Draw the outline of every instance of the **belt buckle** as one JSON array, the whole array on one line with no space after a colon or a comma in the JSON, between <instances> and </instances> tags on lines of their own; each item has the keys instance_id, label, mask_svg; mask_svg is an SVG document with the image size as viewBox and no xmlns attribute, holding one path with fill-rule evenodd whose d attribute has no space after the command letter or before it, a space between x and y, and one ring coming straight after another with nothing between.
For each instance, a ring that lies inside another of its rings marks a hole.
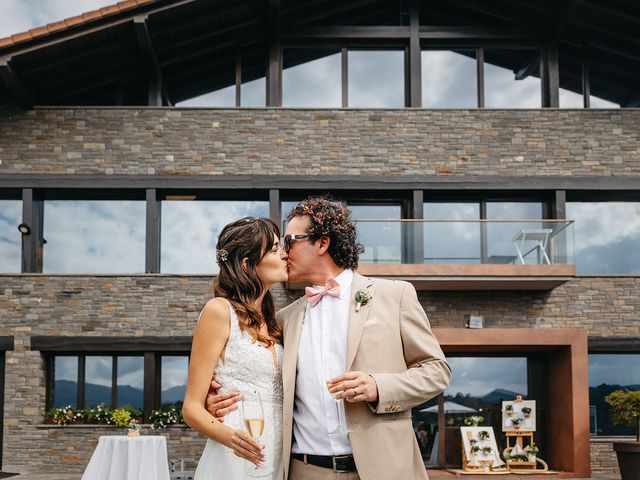
<instances>
[{"instance_id":1,"label":"belt buckle","mask_svg":"<svg viewBox=\"0 0 640 480\"><path fill-rule=\"evenodd\" d=\"M347 473L352 471L348 469L343 469L345 468L344 466L340 467L338 465L338 461L343 460L348 460L349 456L350 455L344 455L340 456L332 456L333 470L337 473Z\"/></svg>"}]
</instances>

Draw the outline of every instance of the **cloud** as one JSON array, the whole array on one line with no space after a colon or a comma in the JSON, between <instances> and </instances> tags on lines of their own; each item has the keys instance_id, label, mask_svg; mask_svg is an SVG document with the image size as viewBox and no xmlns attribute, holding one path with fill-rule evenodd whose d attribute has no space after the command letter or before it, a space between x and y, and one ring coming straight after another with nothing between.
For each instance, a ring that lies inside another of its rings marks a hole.
<instances>
[{"instance_id":1,"label":"cloud","mask_svg":"<svg viewBox=\"0 0 640 480\"><path fill-rule=\"evenodd\" d=\"M45 201L44 214L44 238L48 241L44 247L43 262L43 272L51 273L145 273L145 203L141 201L59 201Z\"/></svg>"},{"instance_id":2,"label":"cloud","mask_svg":"<svg viewBox=\"0 0 640 480\"><path fill-rule=\"evenodd\" d=\"M162 359L161 369L162 373L161 386L161 390L164 391L179 386L186 386L188 375L188 356L163 356Z\"/></svg>"},{"instance_id":3,"label":"cloud","mask_svg":"<svg viewBox=\"0 0 640 480\"><path fill-rule=\"evenodd\" d=\"M112 372L113 364L111 356L87 356L85 360L85 378L88 383L109 387L112 387ZM56 376L58 380L60 379Z\"/></svg>"},{"instance_id":4,"label":"cloud","mask_svg":"<svg viewBox=\"0 0 640 480\"><path fill-rule=\"evenodd\" d=\"M527 395L527 360L523 358L453 357L447 359L453 371L452 380L445 395L455 395L459 393L463 395L482 396L496 389L503 389Z\"/></svg>"},{"instance_id":5,"label":"cloud","mask_svg":"<svg viewBox=\"0 0 640 480\"><path fill-rule=\"evenodd\" d=\"M288 107L341 107L341 54L337 53L323 58L285 69L283 73L283 106Z\"/></svg>"},{"instance_id":6,"label":"cloud","mask_svg":"<svg viewBox=\"0 0 640 480\"><path fill-rule=\"evenodd\" d=\"M423 107L428 108L477 108L477 80L476 59L451 51L422 51L422 87Z\"/></svg>"},{"instance_id":7,"label":"cloud","mask_svg":"<svg viewBox=\"0 0 640 480\"><path fill-rule=\"evenodd\" d=\"M0 38L27 31L27 30L78 15L93 10L118 3L114 0L1 0L0 5Z\"/></svg>"},{"instance_id":8,"label":"cloud","mask_svg":"<svg viewBox=\"0 0 640 480\"><path fill-rule=\"evenodd\" d=\"M640 363L640 354L626 354L622 355L616 354L593 354L589 356L589 386L596 387L602 384L617 385L640 385L640 371L637 367Z\"/></svg>"},{"instance_id":9,"label":"cloud","mask_svg":"<svg viewBox=\"0 0 640 480\"><path fill-rule=\"evenodd\" d=\"M21 223L22 211L22 202L19 200L0 200L0 273L19 273L21 270L21 234L16 227Z\"/></svg>"},{"instance_id":10,"label":"cloud","mask_svg":"<svg viewBox=\"0 0 640 480\"><path fill-rule=\"evenodd\" d=\"M162 204L161 241L161 272L166 273L179 273L210 274L217 273L218 269L215 259L215 248L218 234L226 224L246 216L254 216L269 217L268 202L247 201L165 201Z\"/></svg>"}]
</instances>

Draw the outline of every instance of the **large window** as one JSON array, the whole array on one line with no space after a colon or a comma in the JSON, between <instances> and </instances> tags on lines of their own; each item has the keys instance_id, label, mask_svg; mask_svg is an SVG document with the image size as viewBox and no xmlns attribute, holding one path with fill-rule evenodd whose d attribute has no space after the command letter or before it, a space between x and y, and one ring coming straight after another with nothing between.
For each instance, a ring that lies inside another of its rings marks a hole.
<instances>
[{"instance_id":1,"label":"large window","mask_svg":"<svg viewBox=\"0 0 640 480\"><path fill-rule=\"evenodd\" d=\"M44 238L43 269L44 273L92 274L97 273L145 273L145 202L125 200L46 200L44 206Z\"/></svg>"},{"instance_id":2,"label":"large window","mask_svg":"<svg viewBox=\"0 0 640 480\"><path fill-rule=\"evenodd\" d=\"M334 53L327 56L283 69L283 106L288 107L340 107L342 103L341 70L341 53ZM286 65L289 56L294 61L309 51L296 51L284 51Z\"/></svg>"},{"instance_id":3,"label":"large window","mask_svg":"<svg viewBox=\"0 0 640 480\"><path fill-rule=\"evenodd\" d=\"M17 228L21 222L22 212L22 202L19 200L0 200L0 273L19 273L21 270L21 235Z\"/></svg>"},{"instance_id":4,"label":"large window","mask_svg":"<svg viewBox=\"0 0 640 480\"><path fill-rule=\"evenodd\" d=\"M447 356L447 360L452 368L453 374L451 382L444 394L445 452L445 466L461 466L460 449L461 440L459 427L464 425L464 418L472 416L482 416L484 420L481 425L492 426L499 436L501 429L501 419L502 401L514 400L517 394L529 399L528 382L528 362L526 357L493 357L487 356L451 357ZM439 465L438 400L434 398L428 402L412 409L414 428L425 465L435 467Z\"/></svg>"},{"instance_id":5,"label":"large window","mask_svg":"<svg viewBox=\"0 0 640 480\"><path fill-rule=\"evenodd\" d=\"M218 269L215 259L217 236L224 226L233 221L246 216L252 216L269 217L268 202L254 201L218 201L164 200L162 204L161 239L161 272L167 273L212 274L217 273Z\"/></svg>"},{"instance_id":6,"label":"large window","mask_svg":"<svg viewBox=\"0 0 640 480\"><path fill-rule=\"evenodd\" d=\"M87 353L51 354L46 358L49 366L48 391L48 407L63 407L68 405L78 408L90 408L103 404L108 407L133 407L141 410L147 407L151 409L166 408L172 405L181 407L187 384L189 357L187 353L150 353L153 366L151 370L145 371L145 354L141 352L115 354L114 353ZM153 392L146 392L151 404L145 406L145 377L152 379ZM156 399L156 391L161 395Z\"/></svg>"},{"instance_id":7,"label":"large window","mask_svg":"<svg viewBox=\"0 0 640 480\"><path fill-rule=\"evenodd\" d=\"M615 390L623 389L632 390L640 390L640 353L632 354L589 354L589 390L591 435L635 435L635 428L626 426L614 425L611 420L610 406L605 402L605 397Z\"/></svg>"},{"instance_id":8,"label":"large window","mask_svg":"<svg viewBox=\"0 0 640 480\"><path fill-rule=\"evenodd\" d=\"M376 107L388 108L403 107L405 103L404 90L404 51L355 51L349 50L348 55L348 101L349 107L361 107L365 108Z\"/></svg>"},{"instance_id":9,"label":"large window","mask_svg":"<svg viewBox=\"0 0 640 480\"><path fill-rule=\"evenodd\" d=\"M541 82L539 76L535 77L533 73L539 75L540 67L539 63L540 59L539 51L531 50L526 56L531 64L532 75L518 76L516 71L501 65L513 65L513 58L522 58L522 50L517 51L501 50L492 50L486 49L485 54L484 72L485 94L485 107L490 108L541 108Z\"/></svg>"},{"instance_id":10,"label":"large window","mask_svg":"<svg viewBox=\"0 0 640 480\"><path fill-rule=\"evenodd\" d=\"M401 205L353 205L349 204L353 219L367 219L388 220L392 221L357 222L358 241L364 245L365 251L360 257L360 263L401 263L402 241L401 237L402 231L401 222L394 221L402 218Z\"/></svg>"},{"instance_id":11,"label":"large window","mask_svg":"<svg viewBox=\"0 0 640 480\"><path fill-rule=\"evenodd\" d=\"M445 222L427 222L423 223L424 235L424 262L433 264L440 263L448 264L461 263L481 263L481 226L479 222L467 222L463 220L478 220L480 216L480 206L478 202L463 203L453 202L449 203L433 202L424 204L424 218L428 220L445 220Z\"/></svg>"},{"instance_id":12,"label":"large window","mask_svg":"<svg viewBox=\"0 0 640 480\"><path fill-rule=\"evenodd\" d=\"M528 222L516 222L494 223L490 222L486 224L488 259L490 263L516 263L520 261L517 255L516 243L523 232L532 229L537 229L541 228L541 222ZM540 202L486 202L486 218L490 220L538 220L544 218L544 204ZM521 247L524 263L541 264L544 260L539 257L541 253L538 249L527 250L532 246L528 244Z\"/></svg>"},{"instance_id":13,"label":"large window","mask_svg":"<svg viewBox=\"0 0 640 480\"><path fill-rule=\"evenodd\" d=\"M422 54L421 62L422 74L422 106L426 108L474 108L478 106L477 95L477 62L474 50L462 51L447 51L425 50Z\"/></svg>"},{"instance_id":14,"label":"large window","mask_svg":"<svg viewBox=\"0 0 640 480\"><path fill-rule=\"evenodd\" d=\"M621 274L636 275L640 274L640 202L567 202L567 218L575 220L575 245L576 269L578 274Z\"/></svg>"}]
</instances>

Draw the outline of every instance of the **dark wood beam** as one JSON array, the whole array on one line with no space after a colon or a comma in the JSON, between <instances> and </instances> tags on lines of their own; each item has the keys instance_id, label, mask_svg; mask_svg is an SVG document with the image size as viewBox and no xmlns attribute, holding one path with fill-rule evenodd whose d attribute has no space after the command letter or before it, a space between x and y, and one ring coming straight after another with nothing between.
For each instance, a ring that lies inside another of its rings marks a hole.
<instances>
[{"instance_id":1,"label":"dark wood beam","mask_svg":"<svg viewBox=\"0 0 640 480\"><path fill-rule=\"evenodd\" d=\"M29 88L24 84L20 77L12 67L9 58L0 59L0 78L4 83L13 98L25 109L31 109L35 104L35 99Z\"/></svg>"},{"instance_id":2,"label":"dark wood beam","mask_svg":"<svg viewBox=\"0 0 640 480\"><path fill-rule=\"evenodd\" d=\"M556 15L556 34L558 37L561 36L567 24L570 20L575 11L583 2L583 0L567 0L564 4L560 2L560 11Z\"/></svg>"},{"instance_id":3,"label":"dark wood beam","mask_svg":"<svg viewBox=\"0 0 640 480\"><path fill-rule=\"evenodd\" d=\"M589 353L640 353L640 337L589 337L588 342Z\"/></svg>"},{"instance_id":4,"label":"dark wood beam","mask_svg":"<svg viewBox=\"0 0 640 480\"><path fill-rule=\"evenodd\" d=\"M537 74L540 75L541 71L540 72L541 62L540 52L539 50L532 54L530 59L523 65L518 70L515 75L515 80L522 80L533 74Z\"/></svg>"},{"instance_id":5,"label":"dark wood beam","mask_svg":"<svg viewBox=\"0 0 640 480\"><path fill-rule=\"evenodd\" d=\"M107 353L134 352L190 352L192 337L186 336L152 336L136 337L130 336L104 337L82 336L31 336L31 349L44 352L103 352Z\"/></svg>"},{"instance_id":6,"label":"dark wood beam","mask_svg":"<svg viewBox=\"0 0 640 480\"><path fill-rule=\"evenodd\" d=\"M157 191L154 187L146 190L146 257L146 262L145 273L160 273L161 243L161 203L158 198Z\"/></svg>"},{"instance_id":7,"label":"dark wood beam","mask_svg":"<svg viewBox=\"0 0 640 480\"><path fill-rule=\"evenodd\" d=\"M559 54L557 41L548 40L543 51L542 74L542 107L559 108Z\"/></svg>"},{"instance_id":8,"label":"dark wood beam","mask_svg":"<svg viewBox=\"0 0 640 480\"><path fill-rule=\"evenodd\" d=\"M410 27L406 26L324 26L320 27L314 26L308 26L291 29L282 32L282 39L289 44L293 41L314 39L332 40L367 39L410 39Z\"/></svg>"},{"instance_id":9,"label":"dark wood beam","mask_svg":"<svg viewBox=\"0 0 640 480\"><path fill-rule=\"evenodd\" d=\"M266 106L282 106L282 79L283 55L281 41L281 0L268 0L267 25L267 46L268 54L267 59L266 82Z\"/></svg>"},{"instance_id":10,"label":"dark wood beam","mask_svg":"<svg viewBox=\"0 0 640 480\"><path fill-rule=\"evenodd\" d=\"M148 106L162 106L163 102L163 95L169 98L165 91L161 67L157 57L152 38L150 34L147 22L147 16L134 17L134 24L139 52L149 73L149 83Z\"/></svg>"},{"instance_id":11,"label":"dark wood beam","mask_svg":"<svg viewBox=\"0 0 640 480\"><path fill-rule=\"evenodd\" d=\"M282 223L282 217L280 197L279 190L274 188L269 190L269 216L281 229Z\"/></svg>"},{"instance_id":12,"label":"dark wood beam","mask_svg":"<svg viewBox=\"0 0 640 480\"><path fill-rule=\"evenodd\" d=\"M24 188L22 191L22 223L26 224L30 229L30 233L22 236L22 273L41 273L43 261L43 227L44 203L37 193L31 188Z\"/></svg>"},{"instance_id":13,"label":"dark wood beam","mask_svg":"<svg viewBox=\"0 0 640 480\"><path fill-rule=\"evenodd\" d=\"M451 176L376 176L356 175L308 176L303 179L296 175L226 175L220 176L200 175L196 176L146 175L79 175L67 176L40 174L31 175L19 174L0 174L0 188L11 188L63 190L84 190L96 192L102 190L141 190L148 189L199 190L231 193L238 190L252 191L263 190L267 196L270 189L307 190L370 190L374 191L401 190L467 191L472 190L554 190L635 191L640 192L640 177L548 176L529 177L525 176L515 177L479 175Z\"/></svg>"},{"instance_id":14,"label":"dark wood beam","mask_svg":"<svg viewBox=\"0 0 640 480\"><path fill-rule=\"evenodd\" d=\"M521 41L540 41L544 39L544 32L532 28L522 27L486 27L466 26L462 27L454 26L420 26L420 38L431 40L480 40L487 41L498 40L502 41L506 40Z\"/></svg>"},{"instance_id":15,"label":"dark wood beam","mask_svg":"<svg viewBox=\"0 0 640 480\"><path fill-rule=\"evenodd\" d=\"M589 66L589 48L588 44L583 44L582 47L581 63L582 69L582 81L583 103L584 108L590 108L590 89Z\"/></svg>"},{"instance_id":16,"label":"dark wood beam","mask_svg":"<svg viewBox=\"0 0 640 480\"><path fill-rule=\"evenodd\" d=\"M409 7L409 11L410 35L408 53L408 66L407 70L408 76L407 80L408 86L407 90L408 98L407 106L412 107L422 107L421 72L421 52L419 32L420 25L419 12L419 4L418 0L410 0Z\"/></svg>"}]
</instances>

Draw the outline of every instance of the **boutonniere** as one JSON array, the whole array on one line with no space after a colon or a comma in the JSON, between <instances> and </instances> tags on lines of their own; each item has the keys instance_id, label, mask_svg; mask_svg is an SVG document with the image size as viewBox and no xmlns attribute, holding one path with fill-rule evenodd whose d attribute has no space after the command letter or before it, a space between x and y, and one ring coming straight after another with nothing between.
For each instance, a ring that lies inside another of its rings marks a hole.
<instances>
[{"instance_id":1,"label":"boutonniere","mask_svg":"<svg viewBox=\"0 0 640 480\"><path fill-rule=\"evenodd\" d=\"M356 306L355 310L357 313L362 305L366 305L371 299L372 298L368 291L364 290L358 290L355 295Z\"/></svg>"}]
</instances>

